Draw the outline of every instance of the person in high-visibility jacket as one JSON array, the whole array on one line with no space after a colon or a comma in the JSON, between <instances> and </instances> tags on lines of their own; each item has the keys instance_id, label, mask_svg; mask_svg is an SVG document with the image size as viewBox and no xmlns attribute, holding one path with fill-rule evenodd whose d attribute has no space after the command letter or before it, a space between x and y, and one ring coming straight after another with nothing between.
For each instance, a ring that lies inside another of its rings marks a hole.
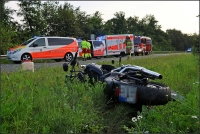
<instances>
[{"instance_id":1,"label":"person in high-visibility jacket","mask_svg":"<svg viewBox=\"0 0 200 134\"><path fill-rule=\"evenodd\" d=\"M129 36L127 35L125 40L124 43L125 45L126 43L126 53L129 53L131 57L131 52L133 44Z\"/></svg>"},{"instance_id":2,"label":"person in high-visibility jacket","mask_svg":"<svg viewBox=\"0 0 200 134\"><path fill-rule=\"evenodd\" d=\"M91 44L87 39L87 58L90 59L92 58L91 51Z\"/></svg>"},{"instance_id":3,"label":"person in high-visibility jacket","mask_svg":"<svg viewBox=\"0 0 200 134\"><path fill-rule=\"evenodd\" d=\"M88 45L87 47L87 42L84 38L81 43L82 52L82 56L83 62L85 60L86 62L86 60L87 56L86 58L87 54L87 49Z\"/></svg>"}]
</instances>

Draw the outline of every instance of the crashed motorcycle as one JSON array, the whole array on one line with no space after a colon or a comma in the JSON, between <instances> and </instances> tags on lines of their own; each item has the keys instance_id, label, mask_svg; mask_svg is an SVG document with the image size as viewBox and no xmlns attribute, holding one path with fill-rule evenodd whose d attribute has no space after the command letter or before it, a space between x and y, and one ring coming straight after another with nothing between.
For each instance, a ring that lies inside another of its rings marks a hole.
<instances>
[{"instance_id":1,"label":"crashed motorcycle","mask_svg":"<svg viewBox=\"0 0 200 134\"><path fill-rule=\"evenodd\" d=\"M178 99L182 101L183 97L179 95L172 90L167 86L163 84L156 82L151 81L157 79L162 79L162 75L156 72L152 71L140 66L130 65L131 64L125 65L121 65L121 57L119 57L119 67L116 68L112 65L99 65L94 63L90 63L86 65L79 65L76 59L78 53L76 53L74 58L70 64L72 66L72 70L70 70L70 74L66 74L66 79L71 81L75 78L77 78L81 81L85 81L86 76L90 77L89 78L89 82L94 85L96 81L104 82L106 86L102 89L106 96L109 102L114 102L115 104L120 103L124 103L131 104L138 111L142 112L142 105L146 105L150 106L155 105L164 105L173 100L177 100ZM68 64L64 62L63 66L63 70L68 72ZM81 70L75 71L75 65L79 66ZM115 60L112 60L112 64L114 64Z\"/></svg>"}]
</instances>

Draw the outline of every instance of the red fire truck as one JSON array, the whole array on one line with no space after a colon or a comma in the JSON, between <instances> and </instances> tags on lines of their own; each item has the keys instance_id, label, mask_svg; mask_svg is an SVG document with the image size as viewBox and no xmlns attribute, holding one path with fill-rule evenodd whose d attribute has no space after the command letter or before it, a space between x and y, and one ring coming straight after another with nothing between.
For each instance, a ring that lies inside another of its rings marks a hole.
<instances>
[{"instance_id":1,"label":"red fire truck","mask_svg":"<svg viewBox=\"0 0 200 134\"><path fill-rule=\"evenodd\" d=\"M152 39L150 37L142 36L134 36L134 52L137 57L139 54L143 55L147 55L151 53L152 51L152 47L153 47L152 43Z\"/></svg>"},{"instance_id":2,"label":"red fire truck","mask_svg":"<svg viewBox=\"0 0 200 134\"><path fill-rule=\"evenodd\" d=\"M132 50L131 49L131 54L135 53L134 52L134 35L132 34L120 34L116 35L107 35L101 36L96 38L96 40L89 40L89 41L91 44L91 49L92 57L100 58L103 57L110 56L108 55L117 56L121 55L124 56L128 54L127 52L126 54L126 45L124 43L126 36L129 36L133 43ZM81 41L82 40L78 40L79 48L78 57L80 57L82 56Z\"/></svg>"}]
</instances>

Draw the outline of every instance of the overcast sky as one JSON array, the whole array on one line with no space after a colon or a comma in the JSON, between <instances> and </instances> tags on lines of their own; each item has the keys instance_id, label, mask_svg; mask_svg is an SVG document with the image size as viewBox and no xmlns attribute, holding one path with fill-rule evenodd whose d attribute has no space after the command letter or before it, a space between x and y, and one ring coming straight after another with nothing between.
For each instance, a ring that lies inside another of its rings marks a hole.
<instances>
[{"instance_id":1,"label":"overcast sky","mask_svg":"<svg viewBox=\"0 0 200 134\"><path fill-rule=\"evenodd\" d=\"M75 7L79 7L80 6L81 11L85 11L88 14L92 14L96 12L94 11L98 11L103 14L102 18L106 21L114 17L114 13L121 11L125 12L126 18L135 16L139 17L140 20L148 14L154 15L156 20L158 21L158 25L161 25L163 31L166 31L166 29L172 29L174 28L178 30L182 31L182 33L192 34L193 33L199 33L199 17L195 17L200 14L199 13L199 1L59 1L60 4L63 4L64 2L68 2ZM20 8L16 5L17 1L11 1L7 3L6 2L6 6L11 8L14 9L18 10ZM16 21L20 19L15 17Z\"/></svg>"}]
</instances>

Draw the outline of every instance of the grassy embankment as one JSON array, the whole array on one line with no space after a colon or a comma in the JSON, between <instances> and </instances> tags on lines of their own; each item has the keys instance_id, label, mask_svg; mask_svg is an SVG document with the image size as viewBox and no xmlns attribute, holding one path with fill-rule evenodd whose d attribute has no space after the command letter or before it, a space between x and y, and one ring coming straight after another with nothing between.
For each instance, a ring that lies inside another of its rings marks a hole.
<instances>
[{"instance_id":1,"label":"grassy embankment","mask_svg":"<svg viewBox=\"0 0 200 134\"><path fill-rule=\"evenodd\" d=\"M199 83L197 83L199 80L198 67L199 69L198 57L188 54L184 55L176 55L161 57L122 61L123 64L132 64L142 66L153 71L155 71L163 75L163 79L157 81L165 84L185 97L185 101L181 102L177 101L171 102L163 106L156 106L148 108L144 106L139 120L135 122L132 121L130 116L128 116L132 109L123 104L119 104L116 108L107 108L102 90L104 85L98 83L95 87L93 87L86 83L84 84L77 81L74 83L67 82L67 86L64 82L65 73L63 72L62 67L50 68L43 68L36 71L34 73L26 71L22 72L4 73L1 74L1 127L0 129L1 133L81 133L85 132L92 133L124 133L128 132L132 133L136 132L163 133L198 133L199 123L199 90Z\"/></svg>"}]
</instances>

